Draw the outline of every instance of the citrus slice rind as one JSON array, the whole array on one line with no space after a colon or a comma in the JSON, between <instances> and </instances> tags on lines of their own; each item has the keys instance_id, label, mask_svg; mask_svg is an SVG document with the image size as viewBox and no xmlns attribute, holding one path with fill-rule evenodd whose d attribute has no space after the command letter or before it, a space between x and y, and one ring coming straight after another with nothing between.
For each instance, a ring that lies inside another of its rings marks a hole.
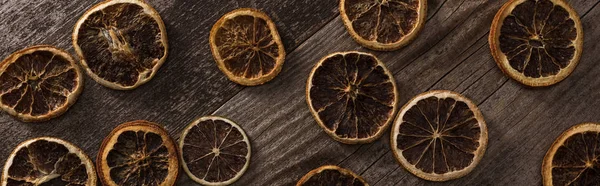
<instances>
[{"instance_id":1,"label":"citrus slice rind","mask_svg":"<svg viewBox=\"0 0 600 186\"><path fill-rule=\"evenodd\" d=\"M367 186L369 185L362 177L351 171L334 165L325 165L313 170L312 170L305 175L297 182L296 186L300 186L325 185L342 185L363 186Z\"/></svg>"},{"instance_id":2,"label":"citrus slice rind","mask_svg":"<svg viewBox=\"0 0 600 186\"><path fill-rule=\"evenodd\" d=\"M66 141L57 138L49 137L39 137L22 142L18 145L9 156L3 168L1 186L20 185L42 185L46 184L53 185L64 185L69 184L78 185L95 186L97 182L96 174L93 163L83 151L74 145Z\"/></svg>"},{"instance_id":3,"label":"citrus slice rind","mask_svg":"<svg viewBox=\"0 0 600 186\"><path fill-rule=\"evenodd\" d=\"M250 163L251 149L250 143L244 131L239 125L228 119L216 116L205 116L191 123L183 132L179 141L180 158L185 172L191 179L200 184L205 185L228 185L233 183L239 179L246 171Z\"/></svg>"},{"instance_id":4,"label":"citrus slice rind","mask_svg":"<svg viewBox=\"0 0 600 186\"><path fill-rule=\"evenodd\" d=\"M359 52L341 52L328 55L319 61L312 70L307 81L306 97L309 108L317 123L334 139L340 142L350 144L369 143L379 138L391 123L396 112L398 95L394 77L387 69L384 64L371 54Z\"/></svg>"},{"instance_id":5,"label":"citrus slice rind","mask_svg":"<svg viewBox=\"0 0 600 186\"><path fill-rule=\"evenodd\" d=\"M396 119L392 128L390 143L395 157L404 168L420 178L432 181L445 181L462 177L471 172L478 164L485 152L488 138L486 124L480 111L471 101L459 94L449 91L429 91L416 96L403 106Z\"/></svg>"},{"instance_id":6,"label":"citrus slice rind","mask_svg":"<svg viewBox=\"0 0 600 186\"><path fill-rule=\"evenodd\" d=\"M427 10L427 0L340 0L339 10L342 20L347 30L354 40L363 46L373 50L386 51L396 50L406 45L416 38L423 26L425 21Z\"/></svg>"},{"instance_id":7,"label":"citrus slice rind","mask_svg":"<svg viewBox=\"0 0 600 186\"><path fill-rule=\"evenodd\" d=\"M154 123L140 120L125 123L118 126L104 139L96 160L97 168L99 177L103 185L113 186L120 185L150 185L171 186L175 185L179 169L179 162L176 144L162 127Z\"/></svg>"},{"instance_id":8,"label":"citrus slice rind","mask_svg":"<svg viewBox=\"0 0 600 186\"><path fill-rule=\"evenodd\" d=\"M529 0L510 0L497 13L492 24L489 39L490 46L492 54L497 64L503 72L513 79L525 85L536 87L553 85L563 80L572 73L579 61L583 48L583 28L579 17L574 9L566 2L562 0L541 0L537 1Z\"/></svg>"},{"instance_id":9,"label":"citrus slice rind","mask_svg":"<svg viewBox=\"0 0 600 186\"><path fill-rule=\"evenodd\" d=\"M101 85L118 90L129 90L134 89L151 80L167 58L168 50L168 42L166 28L158 12L144 1L136 0L112 0L101 2L86 11L75 25L72 37L74 48L80 59L81 64L89 76Z\"/></svg>"},{"instance_id":10,"label":"citrus slice rind","mask_svg":"<svg viewBox=\"0 0 600 186\"><path fill-rule=\"evenodd\" d=\"M232 81L239 84L247 86L254 86L266 83L278 75L282 68L285 58L286 53L282 42L275 25L268 15L256 9L244 8L232 11L226 14L217 21L211 29L209 41L212 53L219 69Z\"/></svg>"},{"instance_id":11,"label":"citrus slice rind","mask_svg":"<svg viewBox=\"0 0 600 186\"><path fill-rule=\"evenodd\" d=\"M553 143L547 152L543 160L542 169L543 185L547 186L558 185L594 185L600 182L600 176L598 172L600 169L600 124L594 123L584 123L574 126L563 132Z\"/></svg>"},{"instance_id":12,"label":"citrus slice rind","mask_svg":"<svg viewBox=\"0 0 600 186\"><path fill-rule=\"evenodd\" d=\"M9 114L25 122L36 122L45 121L59 116L68 110L71 105L75 103L83 88L83 77L73 58L66 51L47 45L40 45L27 48L14 53L0 63L0 107Z\"/></svg>"}]
</instances>

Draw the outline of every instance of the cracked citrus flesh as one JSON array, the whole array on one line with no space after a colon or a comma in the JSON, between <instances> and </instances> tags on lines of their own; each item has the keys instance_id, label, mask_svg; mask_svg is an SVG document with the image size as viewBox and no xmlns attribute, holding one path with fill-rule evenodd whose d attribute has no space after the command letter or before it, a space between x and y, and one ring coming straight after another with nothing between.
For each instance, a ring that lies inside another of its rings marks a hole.
<instances>
[{"instance_id":1,"label":"cracked citrus flesh","mask_svg":"<svg viewBox=\"0 0 600 186\"><path fill-rule=\"evenodd\" d=\"M341 0L340 5L340 10L344 24L354 39L364 46L377 50L393 50L401 47L412 40L420 29L424 21L424 16L426 9L426 1L422 0Z\"/></svg>"},{"instance_id":2,"label":"cracked citrus flesh","mask_svg":"<svg viewBox=\"0 0 600 186\"><path fill-rule=\"evenodd\" d=\"M180 141L181 155L186 173L195 181L201 184L208 185L226 185L234 182L241 177L249 165L251 150L249 141L245 133L238 125L227 119L211 116L199 119L190 125L184 132Z\"/></svg>"},{"instance_id":3,"label":"cracked citrus flesh","mask_svg":"<svg viewBox=\"0 0 600 186\"><path fill-rule=\"evenodd\" d=\"M385 130L393 118L396 108L397 92L393 76L389 73L384 65L375 56L365 53L350 52L346 53L334 53L321 60L315 67L309 76L307 88L307 99L311 112L321 127L336 140L346 143L363 143L370 142L381 136L383 130Z\"/></svg>"},{"instance_id":4,"label":"cracked citrus flesh","mask_svg":"<svg viewBox=\"0 0 600 186\"><path fill-rule=\"evenodd\" d=\"M103 183L109 185L173 185L177 176L178 168L177 150L173 141L163 129L157 125L146 121L134 121L119 126L106 138L99 153L98 160L99 174Z\"/></svg>"},{"instance_id":5,"label":"cracked citrus flesh","mask_svg":"<svg viewBox=\"0 0 600 186\"><path fill-rule=\"evenodd\" d=\"M575 126L564 132L553 144L545 156L542 169L544 185L595 185L600 183L600 124L587 123Z\"/></svg>"},{"instance_id":6,"label":"cracked citrus flesh","mask_svg":"<svg viewBox=\"0 0 600 186\"><path fill-rule=\"evenodd\" d=\"M392 131L392 144L395 155L404 167L421 178L434 181L443 181L460 177L470 172L482 156L487 144L487 132L483 118L477 108L470 101L456 93L445 91L432 91L418 96L409 102L400 112Z\"/></svg>"},{"instance_id":7,"label":"cracked citrus flesh","mask_svg":"<svg viewBox=\"0 0 600 186\"><path fill-rule=\"evenodd\" d=\"M297 186L308 186L331 185L357 186L368 186L365 180L351 171L346 169L335 166L323 166L311 171L304 176L297 182Z\"/></svg>"},{"instance_id":8,"label":"cracked citrus flesh","mask_svg":"<svg viewBox=\"0 0 600 186\"><path fill-rule=\"evenodd\" d=\"M511 68L503 71L513 74L521 81L538 81L538 83L532 82L524 82L527 84L552 84L561 80L569 74L573 67L577 64L581 50L582 37L581 26L578 16L570 6L563 1L555 0L514 0L506 4L507 8L503 8L495 21L495 27L493 37L492 47L498 47L499 50L495 49L499 56L496 60L501 60L502 68Z\"/></svg>"},{"instance_id":9,"label":"cracked citrus flesh","mask_svg":"<svg viewBox=\"0 0 600 186\"><path fill-rule=\"evenodd\" d=\"M214 26L211 31L210 38L210 42L213 55L221 71L225 73L229 79L237 83L248 86L258 85L269 81L275 77L281 70L285 56L285 51L275 25L267 15L257 10L251 9L237 9L223 16Z\"/></svg>"},{"instance_id":10,"label":"cracked citrus flesh","mask_svg":"<svg viewBox=\"0 0 600 186\"><path fill-rule=\"evenodd\" d=\"M29 140L22 143L13 151L5 165L3 173L2 185L7 186L42 185L53 185L92 186L96 185L96 174L91 160L78 148L69 143L59 139L43 137Z\"/></svg>"},{"instance_id":11,"label":"cracked citrus flesh","mask_svg":"<svg viewBox=\"0 0 600 186\"><path fill-rule=\"evenodd\" d=\"M158 14L153 8L141 1L131 0L119 0L102 2L86 12L78 22L73 35L75 49L82 60L83 65L91 76L99 83L114 89L132 89L151 79L166 58L167 52L167 44L166 33L163 22Z\"/></svg>"},{"instance_id":12,"label":"cracked citrus flesh","mask_svg":"<svg viewBox=\"0 0 600 186\"><path fill-rule=\"evenodd\" d=\"M36 46L16 52L2 62L0 69L0 102L3 110L16 117L24 121L43 121L59 115L63 113L74 103L82 89L82 77L74 61L69 54L59 49L49 46Z\"/></svg>"}]
</instances>

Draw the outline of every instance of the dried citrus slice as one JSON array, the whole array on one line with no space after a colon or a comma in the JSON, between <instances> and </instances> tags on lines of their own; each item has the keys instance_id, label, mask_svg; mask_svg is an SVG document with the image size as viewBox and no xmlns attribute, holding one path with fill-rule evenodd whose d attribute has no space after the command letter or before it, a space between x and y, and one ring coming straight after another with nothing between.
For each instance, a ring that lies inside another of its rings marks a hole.
<instances>
[{"instance_id":1,"label":"dried citrus slice","mask_svg":"<svg viewBox=\"0 0 600 186\"><path fill-rule=\"evenodd\" d=\"M251 149L249 140L242 128L230 120L215 116L207 116L199 119L188 125L182 134L179 143L183 168L190 178L203 185L228 185L233 183L239 179L245 172L249 164L251 153Z\"/></svg>"},{"instance_id":2,"label":"dried citrus slice","mask_svg":"<svg viewBox=\"0 0 600 186\"><path fill-rule=\"evenodd\" d=\"M72 57L66 52L52 46L34 46L14 53L0 63L0 107L9 114L23 121L30 122L45 121L63 114L77 99L83 88L83 78Z\"/></svg>"},{"instance_id":3,"label":"dried citrus slice","mask_svg":"<svg viewBox=\"0 0 600 186\"><path fill-rule=\"evenodd\" d=\"M74 145L66 141L51 137L40 137L25 141L18 145L9 156L2 173L2 186L57 185L78 185L95 186L97 182L96 174L93 163L83 151Z\"/></svg>"},{"instance_id":4,"label":"dried citrus slice","mask_svg":"<svg viewBox=\"0 0 600 186\"><path fill-rule=\"evenodd\" d=\"M167 33L163 22L158 12L144 1L138 0L111 0L102 2L90 8L79 20L74 28L72 39L75 50L80 57L82 66L86 69L88 75L101 84L112 89L125 90L133 89L149 81L156 73L167 57L168 50Z\"/></svg>"},{"instance_id":5,"label":"dried citrus slice","mask_svg":"<svg viewBox=\"0 0 600 186\"><path fill-rule=\"evenodd\" d=\"M360 44L368 48L375 50L387 51L399 49L414 40L424 24L425 20L427 7L426 8L427 0L341 0L339 7L341 16L344 24L352 38Z\"/></svg>"},{"instance_id":6,"label":"dried citrus slice","mask_svg":"<svg viewBox=\"0 0 600 186\"><path fill-rule=\"evenodd\" d=\"M543 184L547 186L556 185L598 185L600 182L600 124L592 123L584 123L572 127L561 134L554 142L546 154L543 161L542 168Z\"/></svg>"},{"instance_id":7,"label":"dried citrus slice","mask_svg":"<svg viewBox=\"0 0 600 186\"><path fill-rule=\"evenodd\" d=\"M179 165L177 149L175 143L163 128L157 124L146 121L132 121L120 125L113 130L104 140L98 154L96 162L100 179L104 185L114 186L119 185L153 185L170 186L174 185L178 174Z\"/></svg>"},{"instance_id":8,"label":"dried citrus slice","mask_svg":"<svg viewBox=\"0 0 600 186\"><path fill-rule=\"evenodd\" d=\"M499 11L496 15L492 25L489 40L492 54L496 62L502 71L510 77L523 84L530 86L548 86L564 80L574 69L579 61L583 45L583 31L579 17L573 8L565 0L509 0Z\"/></svg>"},{"instance_id":9,"label":"dried citrus slice","mask_svg":"<svg viewBox=\"0 0 600 186\"><path fill-rule=\"evenodd\" d=\"M263 84L271 80L278 75L282 68L286 55L285 50L275 24L265 13L254 9L244 8L235 10L226 14L217 21L210 32L210 44L213 56L220 70L232 81L245 86L253 86Z\"/></svg>"},{"instance_id":10,"label":"dried citrus slice","mask_svg":"<svg viewBox=\"0 0 600 186\"><path fill-rule=\"evenodd\" d=\"M471 101L459 94L449 91L430 91L419 95L408 102L401 110L393 125L391 136L391 145L394 155L403 167L413 174L421 178L432 181L446 181L464 176L473 170L484 155L488 140L486 124L480 111Z\"/></svg>"},{"instance_id":11,"label":"dried citrus slice","mask_svg":"<svg viewBox=\"0 0 600 186\"><path fill-rule=\"evenodd\" d=\"M320 185L327 186L331 185L352 186L369 186L363 178L351 171L337 166L331 165L326 165L313 170L308 173L304 176L297 182L296 186L315 186Z\"/></svg>"},{"instance_id":12,"label":"dried citrus slice","mask_svg":"<svg viewBox=\"0 0 600 186\"><path fill-rule=\"evenodd\" d=\"M343 143L351 144L372 142L381 136L392 120L397 109L396 103L398 95L394 78L381 61L371 54L358 52L344 52L331 54L318 62L309 75L306 92L308 105L317 122L332 138Z\"/></svg>"}]
</instances>

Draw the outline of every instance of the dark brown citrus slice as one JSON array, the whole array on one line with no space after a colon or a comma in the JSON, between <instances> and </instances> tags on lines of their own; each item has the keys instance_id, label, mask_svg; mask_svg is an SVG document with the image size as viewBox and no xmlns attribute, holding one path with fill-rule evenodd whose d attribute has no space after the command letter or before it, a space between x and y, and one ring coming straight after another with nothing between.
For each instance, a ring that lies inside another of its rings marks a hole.
<instances>
[{"instance_id":1,"label":"dark brown citrus slice","mask_svg":"<svg viewBox=\"0 0 600 186\"><path fill-rule=\"evenodd\" d=\"M371 54L358 52L343 52L330 54L317 63L309 75L306 92L308 105L317 122L332 138L343 143L351 144L372 142L381 136L393 119L397 108L396 104L398 95L396 88L395 80L384 64Z\"/></svg>"},{"instance_id":2,"label":"dark brown citrus slice","mask_svg":"<svg viewBox=\"0 0 600 186\"><path fill-rule=\"evenodd\" d=\"M144 1L138 0L111 0L102 2L87 10L79 20L74 28L72 39L75 50L80 57L82 66L86 69L88 75L101 84L112 89L125 90L133 89L149 81L156 73L167 57L168 50L167 33L163 22L158 12Z\"/></svg>"},{"instance_id":3,"label":"dark brown citrus slice","mask_svg":"<svg viewBox=\"0 0 600 186\"><path fill-rule=\"evenodd\" d=\"M391 136L391 145L394 155L403 167L413 174L423 179L434 181L446 181L464 176L472 171L478 164L485 152L488 138L486 124L480 111L471 101L459 94L449 91L430 91L419 95L408 102L400 111L393 126Z\"/></svg>"},{"instance_id":4,"label":"dark brown citrus slice","mask_svg":"<svg viewBox=\"0 0 600 186\"><path fill-rule=\"evenodd\" d=\"M326 165L313 170L308 173L304 176L297 182L296 186L369 186L363 178L351 171L337 166L331 165Z\"/></svg>"},{"instance_id":5,"label":"dark brown citrus slice","mask_svg":"<svg viewBox=\"0 0 600 186\"><path fill-rule=\"evenodd\" d=\"M542 168L543 184L547 186L558 185L596 185L600 184L600 124L592 123L584 123L572 127L561 134L554 142L546 154L543 161Z\"/></svg>"},{"instance_id":6,"label":"dark brown citrus slice","mask_svg":"<svg viewBox=\"0 0 600 186\"><path fill-rule=\"evenodd\" d=\"M343 22L352 38L360 44L368 48L375 50L389 51L398 49L406 45L416 38L425 22L427 7L426 8L427 0L340 0L339 9Z\"/></svg>"},{"instance_id":7,"label":"dark brown citrus slice","mask_svg":"<svg viewBox=\"0 0 600 186\"><path fill-rule=\"evenodd\" d=\"M28 122L36 122L48 120L64 113L77 99L83 88L83 77L74 60L67 52L52 46L34 46L14 53L4 60L0 65L0 105L3 110L23 121Z\"/></svg>"},{"instance_id":8,"label":"dark brown citrus slice","mask_svg":"<svg viewBox=\"0 0 600 186\"><path fill-rule=\"evenodd\" d=\"M98 154L96 161L99 177L103 184L108 186L125 185L151 185L170 186L174 185L178 175L179 165L176 144L162 127L157 124L146 121L132 121L120 125L113 130L104 140Z\"/></svg>"},{"instance_id":9,"label":"dark brown citrus slice","mask_svg":"<svg viewBox=\"0 0 600 186\"><path fill-rule=\"evenodd\" d=\"M530 86L548 86L560 82L570 74L578 64L583 46L583 31L579 17L573 8L565 0L509 0L499 11L496 15L492 25L489 40L492 54L496 62L502 71L510 77L523 84Z\"/></svg>"},{"instance_id":10,"label":"dark brown citrus slice","mask_svg":"<svg viewBox=\"0 0 600 186\"><path fill-rule=\"evenodd\" d=\"M58 186L62 185L77 186L95 186L97 182L96 174L93 163L83 151L74 145L66 141L60 139L49 137L41 137L25 141L18 145L9 156L4 167L2 175L2 186L35 186L54 185Z\"/></svg>"},{"instance_id":11,"label":"dark brown citrus slice","mask_svg":"<svg viewBox=\"0 0 600 186\"><path fill-rule=\"evenodd\" d=\"M210 32L210 44L213 56L219 68L230 80L242 85L249 86L253 86L263 84L271 80L278 75L282 68L286 55L284 47L275 25L268 15L258 10L246 8L235 10L226 14L217 21Z\"/></svg>"},{"instance_id":12,"label":"dark brown citrus slice","mask_svg":"<svg viewBox=\"0 0 600 186\"><path fill-rule=\"evenodd\" d=\"M200 184L205 185L228 185L233 183L241 177L249 166L251 151L250 143L243 129L230 120L221 117L213 116L207 116L199 119L188 125L182 134L179 143L183 168L190 178Z\"/></svg>"}]
</instances>

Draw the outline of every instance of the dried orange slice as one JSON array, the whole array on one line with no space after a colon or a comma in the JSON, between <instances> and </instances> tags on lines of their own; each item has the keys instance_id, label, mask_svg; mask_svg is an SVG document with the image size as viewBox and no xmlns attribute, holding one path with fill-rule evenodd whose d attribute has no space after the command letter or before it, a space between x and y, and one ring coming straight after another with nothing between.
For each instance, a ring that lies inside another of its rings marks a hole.
<instances>
[{"instance_id":1,"label":"dried orange slice","mask_svg":"<svg viewBox=\"0 0 600 186\"><path fill-rule=\"evenodd\" d=\"M561 134L554 142L546 154L543 161L542 168L543 184L547 186L558 185L598 185L600 182L600 124L592 123L584 123L572 127Z\"/></svg>"},{"instance_id":2,"label":"dried orange slice","mask_svg":"<svg viewBox=\"0 0 600 186\"><path fill-rule=\"evenodd\" d=\"M398 49L406 45L416 38L424 24L426 16L427 6L426 8L427 0L341 0L339 7L342 20L349 33L357 42L365 47L375 50L388 51Z\"/></svg>"},{"instance_id":3,"label":"dried orange slice","mask_svg":"<svg viewBox=\"0 0 600 186\"><path fill-rule=\"evenodd\" d=\"M48 120L64 113L77 99L83 88L83 77L74 60L67 52L52 46L41 45L27 48L12 54L0 64L0 107L9 114L23 121L30 122L36 122Z\"/></svg>"},{"instance_id":4,"label":"dried orange slice","mask_svg":"<svg viewBox=\"0 0 600 186\"><path fill-rule=\"evenodd\" d=\"M430 91L419 95L408 102L400 111L393 126L391 136L391 145L394 155L403 167L413 174L423 179L434 181L446 181L464 176L473 170L484 155L488 138L486 124L480 111L471 101L459 94L449 91Z\"/></svg>"},{"instance_id":5,"label":"dried orange slice","mask_svg":"<svg viewBox=\"0 0 600 186\"><path fill-rule=\"evenodd\" d=\"M513 79L523 84L536 87L541 86L548 86L560 82L570 74L578 64L583 48L583 31L579 17L573 8L565 0L510 0L497 13L492 24L489 39L491 51L497 64L503 72Z\"/></svg>"},{"instance_id":6,"label":"dried orange slice","mask_svg":"<svg viewBox=\"0 0 600 186\"><path fill-rule=\"evenodd\" d=\"M232 81L245 86L253 86L263 84L271 80L278 75L282 68L286 55L284 47L275 25L268 15L258 10L247 8L235 10L226 14L217 21L211 30L209 39L212 53L215 60L220 70Z\"/></svg>"},{"instance_id":7,"label":"dried orange slice","mask_svg":"<svg viewBox=\"0 0 600 186\"><path fill-rule=\"evenodd\" d=\"M40 137L25 141L18 145L9 156L2 173L2 186L14 186L18 185L23 186L32 185L76 185L95 186L97 182L96 174L93 163L83 151L74 145L66 141L51 137Z\"/></svg>"},{"instance_id":8,"label":"dried orange slice","mask_svg":"<svg viewBox=\"0 0 600 186\"><path fill-rule=\"evenodd\" d=\"M311 112L317 122L332 138L343 143L351 144L372 142L381 136L393 119L397 108L396 104L398 95L394 77L387 69L384 64L371 54L358 52L343 52L330 54L318 62L311 72L307 83L306 98Z\"/></svg>"},{"instance_id":9,"label":"dried orange slice","mask_svg":"<svg viewBox=\"0 0 600 186\"><path fill-rule=\"evenodd\" d=\"M180 152L183 167L188 176L193 180L202 185L228 185L233 183L241 177L249 166L251 151L250 143L243 129L230 120L221 117L213 116L207 116L199 119L188 125L183 132L179 142Z\"/></svg>"},{"instance_id":10,"label":"dried orange slice","mask_svg":"<svg viewBox=\"0 0 600 186\"><path fill-rule=\"evenodd\" d=\"M327 186L331 185L351 186L369 186L364 179L355 173L349 170L332 165L326 165L313 170L308 173L304 176L297 182L296 186L313 186L320 185Z\"/></svg>"},{"instance_id":11,"label":"dried orange slice","mask_svg":"<svg viewBox=\"0 0 600 186\"><path fill-rule=\"evenodd\" d=\"M170 186L174 185L178 175L179 165L176 144L162 127L157 124L146 121L132 121L120 125L113 130L104 140L98 154L96 161L99 177L103 185L113 186L120 185L151 185Z\"/></svg>"},{"instance_id":12,"label":"dried orange slice","mask_svg":"<svg viewBox=\"0 0 600 186\"><path fill-rule=\"evenodd\" d=\"M86 11L76 24L72 35L74 49L80 57L82 66L86 69L88 75L97 82L112 89L125 90L133 89L151 80L167 57L168 50L167 33L163 22L158 12L144 1L138 0L111 0L101 2Z\"/></svg>"}]
</instances>

